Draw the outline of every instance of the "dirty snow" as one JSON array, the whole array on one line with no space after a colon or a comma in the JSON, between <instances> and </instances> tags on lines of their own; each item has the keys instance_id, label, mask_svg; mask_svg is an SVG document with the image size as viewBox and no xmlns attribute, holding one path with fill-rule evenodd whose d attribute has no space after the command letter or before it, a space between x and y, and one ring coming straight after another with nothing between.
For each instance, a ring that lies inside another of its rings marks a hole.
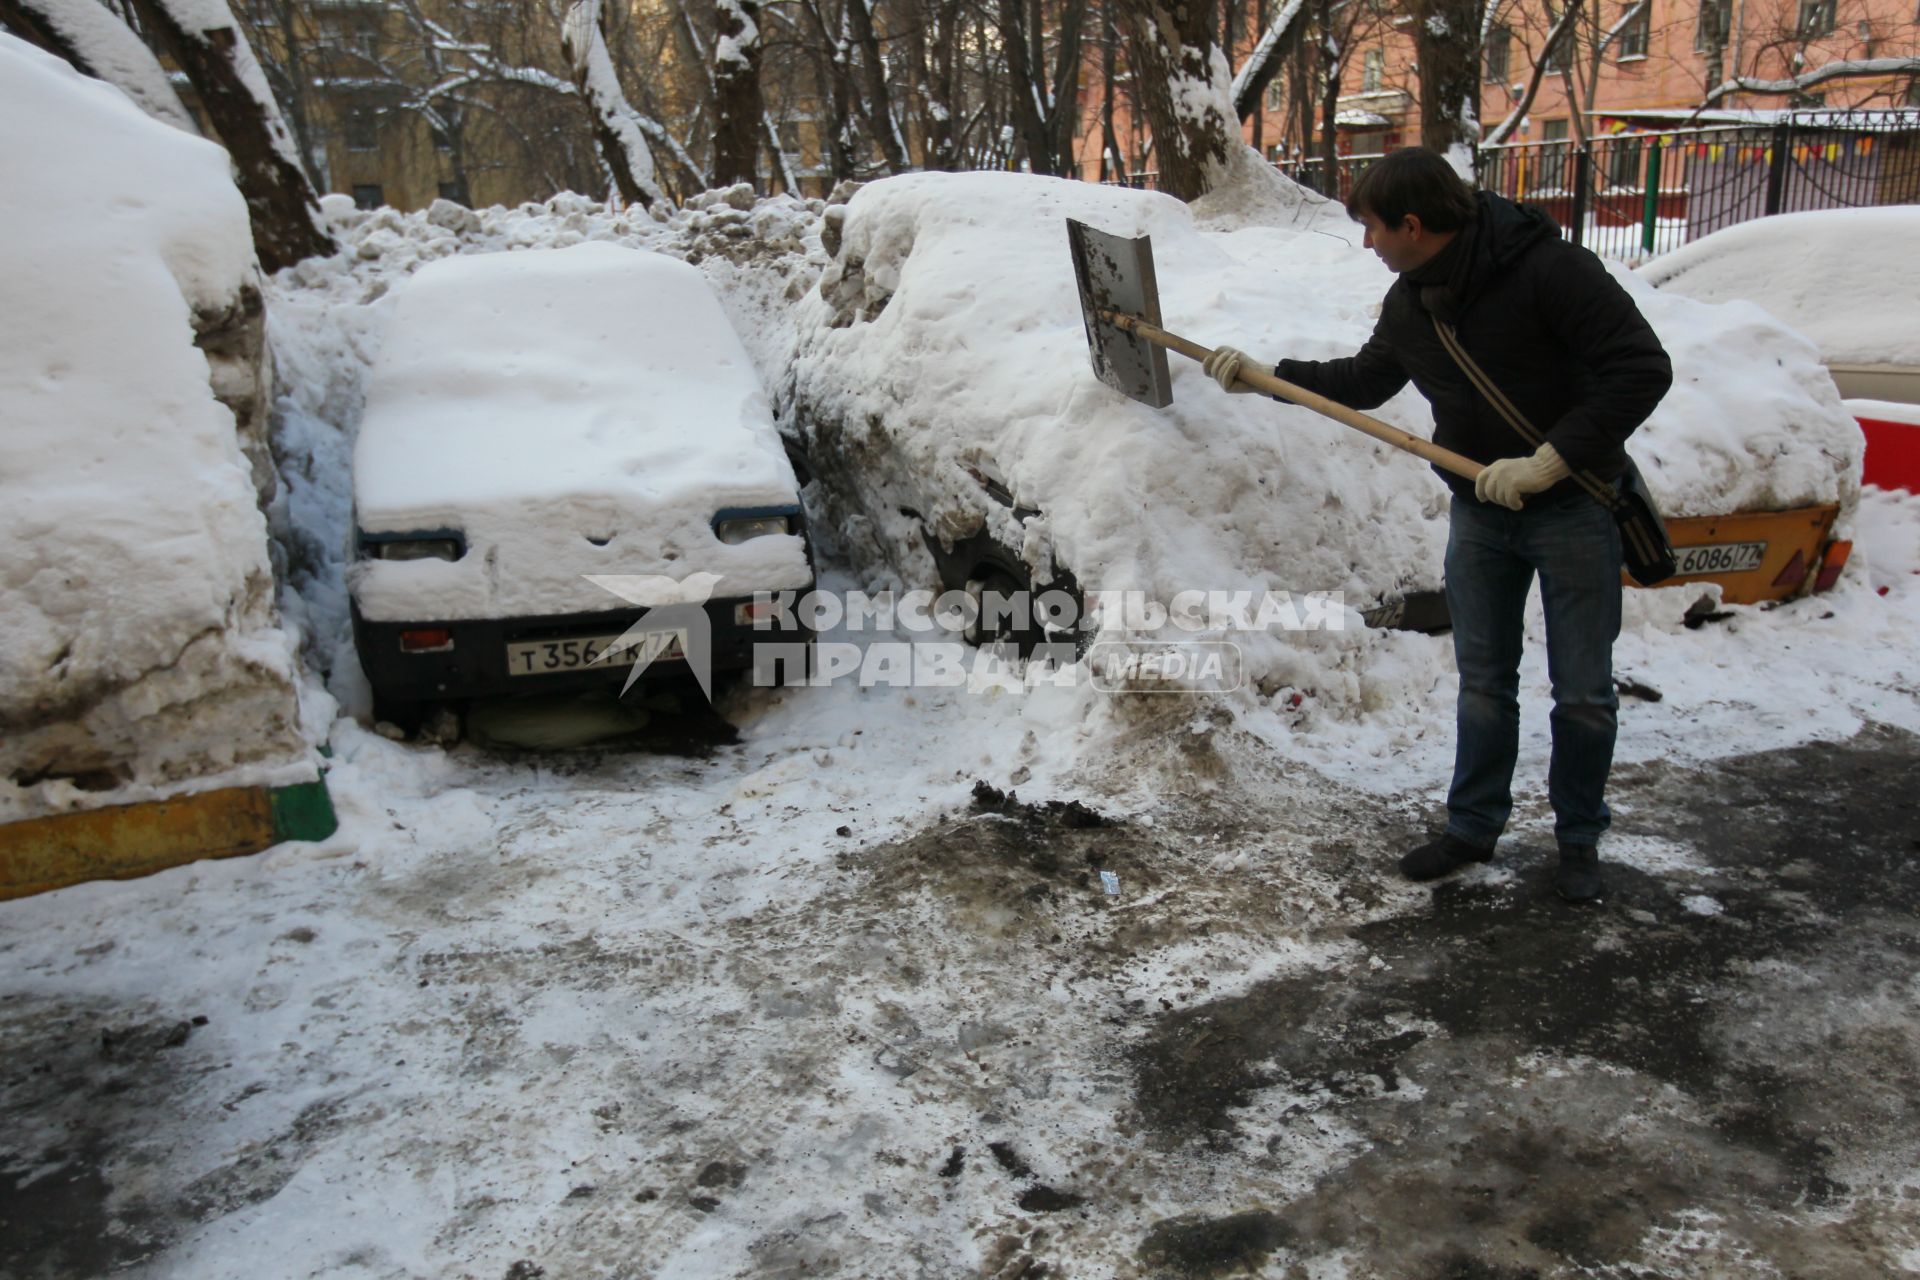
<instances>
[{"instance_id":1,"label":"dirty snow","mask_svg":"<svg viewBox=\"0 0 1920 1280\"><path fill-rule=\"evenodd\" d=\"M275 619L267 534L232 413L215 399L208 360L195 346L194 313L229 309L256 280L247 213L220 147L150 119L123 94L8 36L0 35L0 111L11 123L0 138L0 267L12 301L0 314L0 421L6 422L7 458L0 535L10 549L0 576L0 817L125 801L174 790L313 777L313 766L300 731L294 653Z\"/></svg>"}]
</instances>

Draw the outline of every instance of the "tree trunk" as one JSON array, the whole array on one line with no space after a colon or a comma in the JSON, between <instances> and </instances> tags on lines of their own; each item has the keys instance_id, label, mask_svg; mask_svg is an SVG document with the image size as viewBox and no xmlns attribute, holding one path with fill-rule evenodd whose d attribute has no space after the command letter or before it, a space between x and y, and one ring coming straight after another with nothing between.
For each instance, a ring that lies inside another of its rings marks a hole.
<instances>
[{"instance_id":1,"label":"tree trunk","mask_svg":"<svg viewBox=\"0 0 1920 1280\"><path fill-rule=\"evenodd\" d=\"M727 186L742 182L757 185L756 160L765 113L760 74L762 47L759 28L760 0L721 0L717 8L718 34L714 55L715 124L713 174L715 186Z\"/></svg>"},{"instance_id":2,"label":"tree trunk","mask_svg":"<svg viewBox=\"0 0 1920 1280\"><path fill-rule=\"evenodd\" d=\"M1337 124L1338 102L1342 85L1345 51L1337 46L1332 36L1327 35L1327 57L1323 67L1322 95L1319 105L1321 114L1320 153L1322 164L1320 192L1332 199L1339 200L1344 198L1339 177L1337 141ZM1331 7L1323 4L1323 11Z\"/></svg>"},{"instance_id":3,"label":"tree trunk","mask_svg":"<svg viewBox=\"0 0 1920 1280\"><path fill-rule=\"evenodd\" d=\"M1015 127L1026 152L1029 167L1035 174L1056 175L1044 104L1045 86L1040 78L1044 73L1044 62L1036 69L1029 45L1025 0L998 0L997 11L998 26L1010 90L1012 115Z\"/></svg>"},{"instance_id":4,"label":"tree trunk","mask_svg":"<svg viewBox=\"0 0 1920 1280\"><path fill-rule=\"evenodd\" d=\"M1217 33L1216 8L1212 0L1114 0L1125 33L1138 106L1151 129L1161 191L1189 201L1204 195L1224 177L1231 149L1242 145L1231 103L1226 62L1215 41Z\"/></svg>"},{"instance_id":5,"label":"tree trunk","mask_svg":"<svg viewBox=\"0 0 1920 1280\"><path fill-rule=\"evenodd\" d=\"M1471 181L1479 139L1480 48L1481 0L1411 0L1422 121L1421 144L1450 158L1461 173Z\"/></svg>"},{"instance_id":6,"label":"tree trunk","mask_svg":"<svg viewBox=\"0 0 1920 1280\"><path fill-rule=\"evenodd\" d=\"M136 34L96 0L0 0L0 26L69 63L83 74L116 85L150 115L188 133L199 134L198 127L171 86L164 69Z\"/></svg>"},{"instance_id":7,"label":"tree trunk","mask_svg":"<svg viewBox=\"0 0 1920 1280\"><path fill-rule=\"evenodd\" d=\"M911 169L911 162L893 110L885 68L868 0L847 0L846 15L852 37L860 51L865 81L864 107L869 127L891 173L902 173Z\"/></svg>"},{"instance_id":8,"label":"tree trunk","mask_svg":"<svg viewBox=\"0 0 1920 1280\"><path fill-rule=\"evenodd\" d=\"M566 12L561 43L583 102L587 105L595 138L603 160L623 201L649 208L666 200L656 180L652 153L618 82L604 36L605 13L600 0L579 0Z\"/></svg>"},{"instance_id":9,"label":"tree trunk","mask_svg":"<svg viewBox=\"0 0 1920 1280\"><path fill-rule=\"evenodd\" d=\"M338 248L323 224L316 197L297 156L292 139L274 101L263 95L265 79L252 51L223 4L219 9L228 21L207 27L194 20L208 12L202 6L170 0L131 0L146 29L157 37L188 77L212 126L231 155L238 185L247 202L257 255L264 270L273 272L309 257L330 255Z\"/></svg>"}]
</instances>

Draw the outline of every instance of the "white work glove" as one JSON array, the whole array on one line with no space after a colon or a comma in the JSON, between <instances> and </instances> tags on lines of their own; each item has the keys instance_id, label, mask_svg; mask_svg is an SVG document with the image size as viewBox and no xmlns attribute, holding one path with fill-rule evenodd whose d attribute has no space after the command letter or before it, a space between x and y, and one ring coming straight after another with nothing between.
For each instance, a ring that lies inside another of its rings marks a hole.
<instances>
[{"instance_id":1,"label":"white work glove","mask_svg":"<svg viewBox=\"0 0 1920 1280\"><path fill-rule=\"evenodd\" d=\"M1517 511L1522 509L1525 496L1543 491L1570 475L1570 469L1553 445L1543 443L1530 457L1501 459L1486 466L1475 481L1475 497Z\"/></svg>"},{"instance_id":2,"label":"white work glove","mask_svg":"<svg viewBox=\"0 0 1920 1280\"><path fill-rule=\"evenodd\" d=\"M1246 354L1227 345L1216 348L1203 364L1204 371L1225 390L1234 393L1250 393L1256 390L1253 386L1238 381L1240 370L1247 360Z\"/></svg>"}]
</instances>

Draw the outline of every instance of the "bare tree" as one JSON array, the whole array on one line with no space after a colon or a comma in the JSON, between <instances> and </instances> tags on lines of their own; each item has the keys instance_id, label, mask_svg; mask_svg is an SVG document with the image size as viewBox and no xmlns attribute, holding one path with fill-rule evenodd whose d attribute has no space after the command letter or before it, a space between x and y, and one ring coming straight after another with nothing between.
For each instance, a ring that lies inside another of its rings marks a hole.
<instances>
[{"instance_id":1,"label":"bare tree","mask_svg":"<svg viewBox=\"0 0 1920 1280\"><path fill-rule=\"evenodd\" d=\"M1551 25L1537 55L1528 54L1533 68L1527 87L1502 120L1485 138L1482 145L1496 145L1506 142L1530 110L1547 73L1552 69L1555 61L1548 52L1569 47L1581 10L1582 0L1569 0L1566 10Z\"/></svg>"},{"instance_id":2,"label":"bare tree","mask_svg":"<svg viewBox=\"0 0 1920 1280\"><path fill-rule=\"evenodd\" d=\"M248 205L257 256L265 269L272 272L310 257L329 255L338 247L323 223L315 194L301 165L290 134L250 46L223 4L216 11L191 0L133 0L133 6L145 28L158 38L190 80L211 124L233 158L237 183Z\"/></svg>"},{"instance_id":3,"label":"bare tree","mask_svg":"<svg viewBox=\"0 0 1920 1280\"><path fill-rule=\"evenodd\" d=\"M1023 142L1032 172L1062 176L1073 172L1073 142L1078 113L1079 77L1083 62L1083 34L1088 5L1078 0L1050 6L1039 0L998 0L996 14L1005 59L1012 119ZM1050 72L1047 41L1051 32L1054 46Z\"/></svg>"}]
</instances>

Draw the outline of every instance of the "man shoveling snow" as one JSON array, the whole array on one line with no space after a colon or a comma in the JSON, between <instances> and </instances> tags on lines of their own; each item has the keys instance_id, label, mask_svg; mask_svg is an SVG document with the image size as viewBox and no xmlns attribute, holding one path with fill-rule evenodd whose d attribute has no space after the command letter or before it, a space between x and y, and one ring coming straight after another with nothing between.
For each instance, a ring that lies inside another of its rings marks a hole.
<instances>
[{"instance_id":1,"label":"man shoveling snow","mask_svg":"<svg viewBox=\"0 0 1920 1280\"><path fill-rule=\"evenodd\" d=\"M1518 676L1526 599L1535 573L1540 574L1554 702L1549 789L1561 857L1554 888L1567 901L1590 902L1602 896L1596 843L1611 821L1604 797L1615 742L1617 710L1611 651L1621 623L1622 531L1582 477L1617 485L1630 471L1624 440L1651 414L1673 381L1669 357L1631 299L1592 253L1565 242L1545 215L1471 188L1434 152L1408 147L1364 172L1348 201L1348 212L1366 227L1366 243L1396 275L1371 338L1355 356L1329 361L1280 361L1273 375L1356 409L1377 407L1411 381L1433 406L1436 442L1486 465L1474 481L1441 471L1453 492L1444 574L1460 680L1455 761L1445 832L1400 859L1404 875L1423 882L1490 859L1510 816L1519 727ZM1244 353L1221 346L1207 362L1207 372L1229 391L1255 390L1239 380Z\"/></svg>"}]
</instances>

